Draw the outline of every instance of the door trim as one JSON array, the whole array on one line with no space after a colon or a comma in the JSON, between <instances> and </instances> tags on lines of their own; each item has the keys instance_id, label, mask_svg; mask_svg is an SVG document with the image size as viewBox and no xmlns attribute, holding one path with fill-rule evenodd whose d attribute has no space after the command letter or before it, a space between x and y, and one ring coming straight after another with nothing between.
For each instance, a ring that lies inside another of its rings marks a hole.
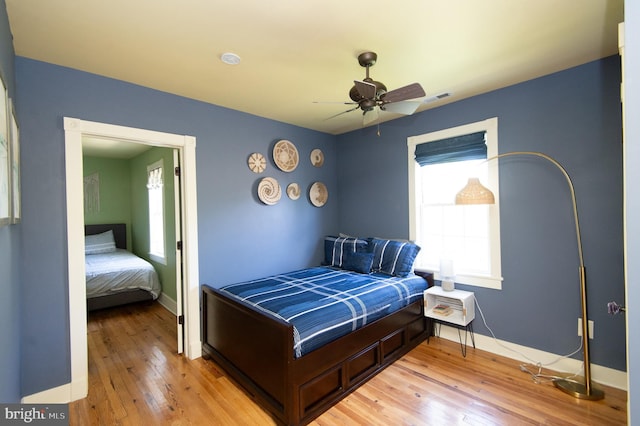
<instances>
[{"instance_id":1,"label":"door trim","mask_svg":"<svg viewBox=\"0 0 640 426\"><path fill-rule=\"evenodd\" d=\"M182 231L183 204L181 200L183 189L181 183L182 182L180 169L181 165L180 160L181 156L178 150L174 149L172 154L173 162L174 196L174 223L175 241L172 242L174 246L175 264L175 280L177 285L175 313L176 313L177 337L177 347L179 355L184 352L184 311L182 301L182 293L183 289L182 280L182 269L183 265L182 256Z\"/></svg>"},{"instance_id":2,"label":"door trim","mask_svg":"<svg viewBox=\"0 0 640 426\"><path fill-rule=\"evenodd\" d=\"M178 149L182 174L181 187L183 198L181 196L183 256L183 286L185 355L192 360L201 356L199 305L199 277L198 254L195 137L153 131L82 120L64 116L65 146L66 191L69 293L69 317L71 372L70 401L86 397L88 393L88 360L86 299L84 253L84 214L83 201L82 136L87 135L117 139L144 144Z\"/></svg>"}]
</instances>

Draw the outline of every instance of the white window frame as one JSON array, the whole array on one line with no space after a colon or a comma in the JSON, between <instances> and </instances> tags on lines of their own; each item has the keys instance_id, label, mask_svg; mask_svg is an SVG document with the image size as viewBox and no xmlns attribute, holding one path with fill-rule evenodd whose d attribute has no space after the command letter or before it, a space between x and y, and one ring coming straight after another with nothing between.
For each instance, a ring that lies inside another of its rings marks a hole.
<instances>
[{"instance_id":1,"label":"white window frame","mask_svg":"<svg viewBox=\"0 0 640 426\"><path fill-rule=\"evenodd\" d=\"M416 168L420 167L415 160L415 150L417 145L478 132L485 132L488 159L498 154L498 118L494 117L489 119L439 131L409 137L407 141L408 149L408 177L409 199L409 234L411 240L416 240L417 234L417 207ZM488 183L484 183L492 190L495 196L496 203L489 206L490 212L490 241L491 273L488 277L484 275L460 274L456 273L455 281L462 284L495 289L502 289L501 254L499 192L499 174L498 161L488 163ZM435 271L435 279L441 279L439 271ZM456 196L452 193L452 200ZM460 209L466 206L459 206Z\"/></svg>"},{"instance_id":2,"label":"white window frame","mask_svg":"<svg viewBox=\"0 0 640 426\"><path fill-rule=\"evenodd\" d=\"M161 194L162 224L162 253L154 251L151 242L151 238L155 231L151 229L152 227L150 197L149 197L151 189L147 189L148 197L149 233L149 257L154 261L165 265L167 264L166 251L166 237L165 233L166 223L165 206L164 185L163 183ZM151 171L159 168L161 171L162 180L164 183L165 177L165 168L163 158L147 166L147 179Z\"/></svg>"}]
</instances>

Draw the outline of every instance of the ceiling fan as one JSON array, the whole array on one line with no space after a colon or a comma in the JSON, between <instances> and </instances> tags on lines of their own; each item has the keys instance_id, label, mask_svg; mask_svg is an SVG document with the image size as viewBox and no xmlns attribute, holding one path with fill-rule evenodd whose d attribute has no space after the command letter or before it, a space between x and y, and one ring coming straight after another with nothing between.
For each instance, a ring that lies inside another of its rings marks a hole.
<instances>
[{"instance_id":1,"label":"ceiling fan","mask_svg":"<svg viewBox=\"0 0 640 426\"><path fill-rule=\"evenodd\" d=\"M414 83L394 90L388 91L384 84L371 78L369 74L369 68L375 64L377 60L377 54L373 52L363 52L358 57L358 61L361 66L366 68L366 76L362 81L358 80L354 80L354 85L349 92L349 97L354 102L343 102L347 105L357 105L345 111L339 113L328 118L330 119L338 116L358 109L362 110L363 116L363 124L365 125L375 120L378 116L378 110L387 111L407 115L413 114L422 102L408 100L418 98L425 96L425 92L419 83Z\"/></svg>"}]
</instances>

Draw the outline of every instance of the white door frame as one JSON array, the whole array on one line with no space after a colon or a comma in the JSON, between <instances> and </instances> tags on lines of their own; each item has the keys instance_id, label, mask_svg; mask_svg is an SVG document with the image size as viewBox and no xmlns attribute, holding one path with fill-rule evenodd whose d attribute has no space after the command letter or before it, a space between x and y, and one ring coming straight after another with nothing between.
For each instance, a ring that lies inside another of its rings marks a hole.
<instances>
[{"instance_id":1,"label":"white door frame","mask_svg":"<svg viewBox=\"0 0 640 426\"><path fill-rule=\"evenodd\" d=\"M199 282L196 185L195 137L164 133L82 120L64 116L66 181L69 300L70 353L71 357L71 379L69 401L85 398L88 393L88 357L86 299L84 253L84 226L82 139L83 135L110 138L150 145L174 148L180 151L181 182L183 195L181 203L182 215L183 267L184 278L183 283L185 355L192 360L201 356L199 305Z\"/></svg>"},{"instance_id":2,"label":"white door frame","mask_svg":"<svg viewBox=\"0 0 640 426\"><path fill-rule=\"evenodd\" d=\"M174 230L176 238L172 241L175 259L176 301L175 311L177 318L177 352L181 355L184 351L184 324L181 318L183 319L184 309L182 299L183 284L182 279L182 247L176 243L182 240L182 228L183 204L181 200L182 188L181 184L182 180L179 172L175 173L176 167L179 171L181 167L180 158L181 156L177 149L173 149L173 161L172 165L174 169L173 177L174 181Z\"/></svg>"}]
</instances>

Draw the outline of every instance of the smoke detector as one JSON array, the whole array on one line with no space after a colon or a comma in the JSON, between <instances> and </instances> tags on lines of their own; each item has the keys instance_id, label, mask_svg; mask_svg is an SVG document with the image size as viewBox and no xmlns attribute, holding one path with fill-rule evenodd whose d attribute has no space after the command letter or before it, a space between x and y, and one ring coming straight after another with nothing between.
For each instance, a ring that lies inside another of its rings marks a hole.
<instances>
[{"instance_id":1,"label":"smoke detector","mask_svg":"<svg viewBox=\"0 0 640 426\"><path fill-rule=\"evenodd\" d=\"M227 53L223 53L220 58L223 63L231 65L236 65L240 63L241 59L240 58L237 54L228 52Z\"/></svg>"}]
</instances>

